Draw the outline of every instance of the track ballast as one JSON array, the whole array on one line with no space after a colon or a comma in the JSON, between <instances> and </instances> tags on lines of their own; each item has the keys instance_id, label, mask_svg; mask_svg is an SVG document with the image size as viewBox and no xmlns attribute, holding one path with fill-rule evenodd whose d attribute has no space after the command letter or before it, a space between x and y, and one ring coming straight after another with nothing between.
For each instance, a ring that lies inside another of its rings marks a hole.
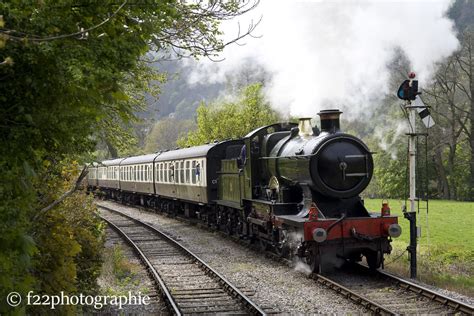
<instances>
[{"instance_id":1,"label":"track ballast","mask_svg":"<svg viewBox=\"0 0 474 316\"><path fill-rule=\"evenodd\" d=\"M265 315L264 311L253 302L240 290L228 281L185 247L156 228L148 224L108 207L100 206L101 212L101 217L115 230L121 235L134 250L140 258L155 281L159 290L172 313L177 315L192 314L226 313L248 315Z\"/></svg>"},{"instance_id":2,"label":"track ballast","mask_svg":"<svg viewBox=\"0 0 474 316\"><path fill-rule=\"evenodd\" d=\"M355 265L350 273L347 269L338 270L338 276L328 275L310 274L309 277L313 279L318 283L331 289L355 303L378 315L421 314L450 314L459 313L469 315L474 315L474 309L470 305L444 295L417 284L404 279L381 270L377 270L375 274L366 267L361 265ZM177 216L176 219L190 223L189 219ZM132 206L141 210L150 211L149 209L137 206ZM275 255L270 257L278 261L282 259ZM285 261L285 264L291 264L290 261ZM99 208L107 208L105 207L99 205Z\"/></svg>"},{"instance_id":3,"label":"track ballast","mask_svg":"<svg viewBox=\"0 0 474 316\"><path fill-rule=\"evenodd\" d=\"M474 314L474 310L472 306L429 289L421 285L417 284L383 271L378 270L374 272L362 265L357 264L350 267L338 270L335 274L323 276L315 274L310 275L316 281L332 289L377 314L384 315L417 314L463 314L470 315Z\"/></svg>"}]
</instances>

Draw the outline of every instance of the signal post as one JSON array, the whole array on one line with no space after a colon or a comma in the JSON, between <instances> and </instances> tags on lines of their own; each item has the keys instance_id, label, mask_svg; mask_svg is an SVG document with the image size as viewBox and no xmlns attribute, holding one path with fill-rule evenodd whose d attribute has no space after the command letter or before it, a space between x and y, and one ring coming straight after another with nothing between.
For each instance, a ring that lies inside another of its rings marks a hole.
<instances>
[{"instance_id":1,"label":"signal post","mask_svg":"<svg viewBox=\"0 0 474 316\"><path fill-rule=\"evenodd\" d=\"M403 209L404 217L410 221L410 245L406 248L410 255L410 278L416 279L417 275L417 244L418 232L416 222L416 207L418 199L416 195L416 161L417 149L416 147L418 135L416 129L416 116L417 111L428 129L430 127L435 124L432 121L426 106L413 104L417 99L417 95L421 94L418 90L418 82L415 78L415 73L411 72L409 74L409 78L402 83L397 94L399 98L406 101L405 105L405 109L407 113L409 126L409 133L407 133L409 140L408 146L409 180L409 195L408 199L410 203L409 211L407 211L406 204ZM422 103L419 98L418 101ZM428 117L427 121L424 119Z\"/></svg>"}]
</instances>

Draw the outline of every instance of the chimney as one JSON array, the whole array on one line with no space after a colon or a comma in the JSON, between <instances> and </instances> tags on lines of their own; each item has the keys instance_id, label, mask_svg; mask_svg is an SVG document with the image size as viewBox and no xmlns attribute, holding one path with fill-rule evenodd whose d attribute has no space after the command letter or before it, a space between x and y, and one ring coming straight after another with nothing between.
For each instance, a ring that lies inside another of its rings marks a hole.
<instances>
[{"instance_id":1,"label":"chimney","mask_svg":"<svg viewBox=\"0 0 474 316\"><path fill-rule=\"evenodd\" d=\"M305 137L311 136L313 135L313 131L311 123L311 118L301 118L300 117L298 126L299 132L299 136L304 138Z\"/></svg>"},{"instance_id":2,"label":"chimney","mask_svg":"<svg viewBox=\"0 0 474 316\"><path fill-rule=\"evenodd\" d=\"M321 126L321 132L335 133L340 131L340 115L342 112L337 109L329 109L327 110L322 110L317 114L320 116Z\"/></svg>"}]
</instances>

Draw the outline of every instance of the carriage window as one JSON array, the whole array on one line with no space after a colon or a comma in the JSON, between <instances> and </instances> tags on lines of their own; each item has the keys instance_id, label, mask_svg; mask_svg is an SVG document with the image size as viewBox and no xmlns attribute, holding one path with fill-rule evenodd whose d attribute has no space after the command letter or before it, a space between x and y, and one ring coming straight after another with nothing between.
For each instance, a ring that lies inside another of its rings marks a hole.
<instances>
[{"instance_id":1,"label":"carriage window","mask_svg":"<svg viewBox=\"0 0 474 316\"><path fill-rule=\"evenodd\" d=\"M196 184L196 162L194 159L192 162L191 176L191 180L192 184Z\"/></svg>"},{"instance_id":2,"label":"carriage window","mask_svg":"<svg viewBox=\"0 0 474 316\"><path fill-rule=\"evenodd\" d=\"M201 178L201 174L202 170L201 166L202 160L201 161L197 161L196 164L196 173L195 171L196 177L196 181L199 182L200 182Z\"/></svg>"},{"instance_id":3,"label":"carriage window","mask_svg":"<svg viewBox=\"0 0 474 316\"><path fill-rule=\"evenodd\" d=\"M173 163L170 163L169 168L169 182L174 182L175 171L175 167Z\"/></svg>"},{"instance_id":4,"label":"carriage window","mask_svg":"<svg viewBox=\"0 0 474 316\"><path fill-rule=\"evenodd\" d=\"M168 182L168 163L163 163L163 168L162 170L163 176L162 178L164 183Z\"/></svg>"},{"instance_id":5,"label":"carriage window","mask_svg":"<svg viewBox=\"0 0 474 316\"><path fill-rule=\"evenodd\" d=\"M181 163L177 162L175 164L175 181L176 183L180 183L180 173L181 167L180 169L180 164Z\"/></svg>"},{"instance_id":6,"label":"carriage window","mask_svg":"<svg viewBox=\"0 0 474 316\"><path fill-rule=\"evenodd\" d=\"M147 164L145 167L145 179L143 180L148 181L148 176L149 168Z\"/></svg>"},{"instance_id":7,"label":"carriage window","mask_svg":"<svg viewBox=\"0 0 474 316\"><path fill-rule=\"evenodd\" d=\"M185 172L184 165L184 161L181 161L180 164L180 183L184 183L184 178Z\"/></svg>"},{"instance_id":8,"label":"carriage window","mask_svg":"<svg viewBox=\"0 0 474 316\"><path fill-rule=\"evenodd\" d=\"M190 183L190 161L186 161L186 168L185 181L186 183Z\"/></svg>"},{"instance_id":9,"label":"carriage window","mask_svg":"<svg viewBox=\"0 0 474 316\"><path fill-rule=\"evenodd\" d=\"M177 162L175 164L175 181L176 183L180 183L180 164L181 163Z\"/></svg>"}]
</instances>

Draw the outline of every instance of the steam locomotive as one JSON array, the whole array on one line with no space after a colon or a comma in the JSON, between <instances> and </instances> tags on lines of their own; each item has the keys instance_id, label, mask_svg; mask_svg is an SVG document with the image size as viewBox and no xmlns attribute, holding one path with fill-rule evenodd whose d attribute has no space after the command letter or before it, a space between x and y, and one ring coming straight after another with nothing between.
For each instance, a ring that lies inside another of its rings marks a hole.
<instances>
[{"instance_id":1,"label":"steam locomotive","mask_svg":"<svg viewBox=\"0 0 474 316\"><path fill-rule=\"evenodd\" d=\"M163 211L197 219L209 225L257 244L263 249L272 251L284 257L300 257L315 272L321 272L322 268L339 264L348 261L361 261L364 256L370 268L376 269L381 266L384 254L391 252L390 239L401 235L401 230L396 217L384 212L379 214L369 213L359 195L368 186L373 174L373 159L370 151L360 139L340 131L340 110L324 110L319 113L321 130L312 127L310 118L303 118L297 123L278 123L256 129L241 139L232 140L139 156L104 161L90 166L88 184L89 190L98 190L108 197L123 202L143 205Z\"/></svg>"}]
</instances>

